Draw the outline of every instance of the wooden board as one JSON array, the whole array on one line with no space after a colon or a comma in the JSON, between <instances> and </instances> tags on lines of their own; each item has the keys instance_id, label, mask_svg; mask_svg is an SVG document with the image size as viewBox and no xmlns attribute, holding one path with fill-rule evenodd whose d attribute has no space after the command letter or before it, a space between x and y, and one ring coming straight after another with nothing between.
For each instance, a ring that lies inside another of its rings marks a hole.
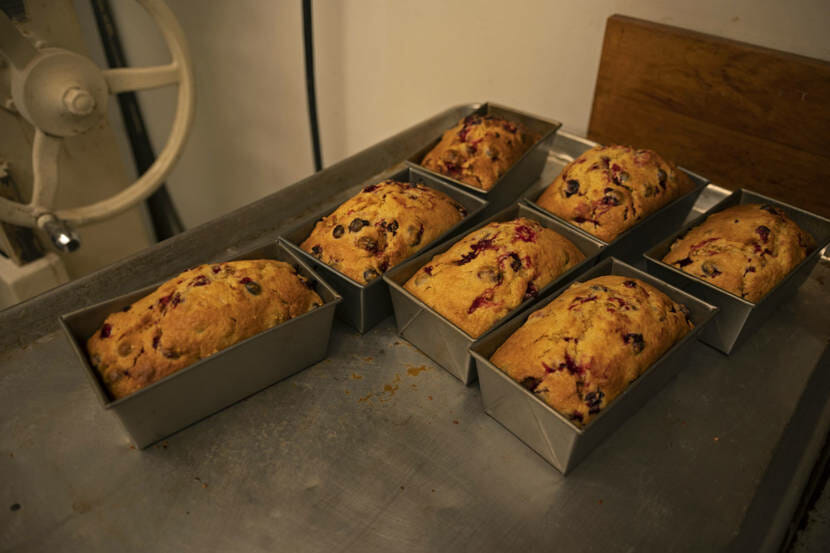
<instances>
[{"instance_id":1,"label":"wooden board","mask_svg":"<svg viewBox=\"0 0 830 553\"><path fill-rule=\"evenodd\" d=\"M706 176L715 183L731 189L748 188L830 218L830 63L818 60L615 14L608 19L589 128L589 137L601 143L619 143L652 148L678 164Z\"/></svg>"}]
</instances>

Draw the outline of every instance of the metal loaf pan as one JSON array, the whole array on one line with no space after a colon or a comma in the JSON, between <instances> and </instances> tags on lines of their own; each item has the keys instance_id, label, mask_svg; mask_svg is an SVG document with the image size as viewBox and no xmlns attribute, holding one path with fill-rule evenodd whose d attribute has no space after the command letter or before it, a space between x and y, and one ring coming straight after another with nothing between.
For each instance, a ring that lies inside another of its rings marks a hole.
<instances>
[{"instance_id":1,"label":"metal loaf pan","mask_svg":"<svg viewBox=\"0 0 830 553\"><path fill-rule=\"evenodd\" d=\"M297 226L282 235L282 240L313 267L321 272L343 297L343 301L337 308L336 313L337 317L356 329L362 335L392 313L392 306L387 286L382 278L377 278L365 285L357 282L302 250L299 246L309 235L318 221L333 212L337 206L321 210ZM488 203L483 199L455 188L444 181L416 168L407 167L388 177L365 182L354 188L354 196L365 186L388 179L421 184L443 192L464 207L467 211L467 216L431 243L423 247L427 248L444 240L475 223L477 217Z\"/></svg>"},{"instance_id":2,"label":"metal loaf pan","mask_svg":"<svg viewBox=\"0 0 830 553\"><path fill-rule=\"evenodd\" d=\"M497 116L520 123L540 137L516 163L496 182L491 190L485 191L442 174L425 168L420 164L426 154L434 148L444 134L437 136L407 160L407 164L414 166L436 177L451 183L455 186L485 198L489 201L488 211L491 213L502 209L515 201L524 189L538 177L545 165L550 146L561 123L546 119L492 103L485 103L477 106L472 106L469 114L490 115Z\"/></svg>"},{"instance_id":3,"label":"metal loaf pan","mask_svg":"<svg viewBox=\"0 0 830 553\"><path fill-rule=\"evenodd\" d=\"M650 271L676 286L720 307L721 311L715 322L700 335L702 341L728 354L746 337L751 336L754 332L781 302L787 300L807 278L820 256L820 251L830 243L830 220L750 191L743 189L734 192L675 233L647 251L644 255ZM727 208L746 203L769 204L781 210L804 230L811 234L816 241L817 247L779 283L755 304L662 261L676 239L693 227L701 224L707 216Z\"/></svg>"},{"instance_id":4,"label":"metal loaf pan","mask_svg":"<svg viewBox=\"0 0 830 553\"><path fill-rule=\"evenodd\" d=\"M567 288L562 288L548 298L519 314L472 347L471 352L476 361L485 411L556 468L564 474L571 470L592 450L651 398L680 370L683 350L695 341L695 336L705 328L718 309L613 257L603 261L577 278L579 283L604 275L618 275L640 279L654 286L675 301L686 306L695 328L666 352L591 422L581 428L520 385L489 361L494 352L525 322L530 314L548 304Z\"/></svg>"},{"instance_id":5,"label":"metal loaf pan","mask_svg":"<svg viewBox=\"0 0 830 553\"><path fill-rule=\"evenodd\" d=\"M474 338L409 292L403 286L413 274L435 256L446 251L463 237L458 237L447 241L388 271L384 277L389 286L399 334L468 386L476 377L475 365L467 349L478 339L486 336L492 329L478 338ZM521 204L514 204L476 226L470 233L494 221L506 221L521 217L533 219L560 234L575 244L585 256L585 260L557 278L539 291L540 298L563 284L574 275L596 263L603 247L598 240L578 232L574 228L549 218ZM528 299L511 311L501 321L507 320L536 300ZM497 328L500 323L496 322L493 328Z\"/></svg>"},{"instance_id":6,"label":"metal loaf pan","mask_svg":"<svg viewBox=\"0 0 830 553\"><path fill-rule=\"evenodd\" d=\"M709 180L684 168L678 167L690 177L695 186L691 191L651 214L609 242L593 237L606 245L601 257L616 257L633 263L637 261L642 253L660 239L678 228L692 209L697 198L709 182ZM586 151L600 144L566 133L558 132L553 143L550 163L560 166L560 170L549 181L537 180L526 190L521 195L520 201L545 214L589 236L594 235L539 206L536 201L568 163Z\"/></svg>"},{"instance_id":7,"label":"metal loaf pan","mask_svg":"<svg viewBox=\"0 0 830 553\"><path fill-rule=\"evenodd\" d=\"M325 302L322 306L242 341L195 363L127 397L115 401L110 397L89 361L85 347L86 339L99 329L107 315L122 309L156 289L161 283L61 316L60 323L88 379L104 408L114 413L120 420L137 447L143 448L323 359L326 355L335 307L341 300L340 296L311 270L304 262L277 242L248 252L232 259L276 259L294 265L300 274L317 284L315 290Z\"/></svg>"}]
</instances>

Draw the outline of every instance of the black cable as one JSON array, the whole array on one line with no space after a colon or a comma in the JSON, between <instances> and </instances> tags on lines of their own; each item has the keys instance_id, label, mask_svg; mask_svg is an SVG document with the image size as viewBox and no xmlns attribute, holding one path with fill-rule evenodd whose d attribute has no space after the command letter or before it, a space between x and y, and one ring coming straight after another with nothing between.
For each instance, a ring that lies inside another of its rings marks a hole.
<instances>
[{"instance_id":1,"label":"black cable","mask_svg":"<svg viewBox=\"0 0 830 553\"><path fill-rule=\"evenodd\" d=\"M313 53L312 14L312 9L311 0L303 0L303 29L305 64L307 99L310 124L310 128L313 151L315 171L320 171L322 168L322 156L319 135L315 86L314 60Z\"/></svg>"},{"instance_id":2,"label":"black cable","mask_svg":"<svg viewBox=\"0 0 830 553\"><path fill-rule=\"evenodd\" d=\"M149 139L139 104L135 92L121 92L117 97L131 147L138 175L144 174L155 161L156 157ZM161 241L183 231L184 227L167 189L163 182L159 187L146 201L156 239ZM109 0L91 0L92 7L108 64L110 68L127 67L127 63L110 5Z\"/></svg>"},{"instance_id":3,"label":"black cable","mask_svg":"<svg viewBox=\"0 0 830 553\"><path fill-rule=\"evenodd\" d=\"M24 0L0 0L0 10L4 11L9 18L18 21L25 21L27 17Z\"/></svg>"}]
</instances>

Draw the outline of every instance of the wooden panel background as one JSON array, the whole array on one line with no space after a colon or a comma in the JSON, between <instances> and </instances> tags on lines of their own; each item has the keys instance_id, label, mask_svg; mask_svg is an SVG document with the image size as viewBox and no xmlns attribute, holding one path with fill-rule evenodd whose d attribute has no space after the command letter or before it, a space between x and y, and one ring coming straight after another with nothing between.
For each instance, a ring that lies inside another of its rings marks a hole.
<instances>
[{"instance_id":1,"label":"wooden panel background","mask_svg":"<svg viewBox=\"0 0 830 553\"><path fill-rule=\"evenodd\" d=\"M715 183L731 189L748 188L830 218L830 63L616 14L608 18L589 129L589 137L601 143L620 143L651 148L678 164L706 176Z\"/></svg>"}]
</instances>

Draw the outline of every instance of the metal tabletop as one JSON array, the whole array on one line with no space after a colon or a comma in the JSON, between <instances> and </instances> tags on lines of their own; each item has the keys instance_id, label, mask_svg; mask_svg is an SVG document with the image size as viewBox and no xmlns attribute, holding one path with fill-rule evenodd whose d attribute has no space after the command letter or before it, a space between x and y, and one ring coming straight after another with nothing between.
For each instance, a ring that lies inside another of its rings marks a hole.
<instances>
[{"instance_id":1,"label":"metal tabletop","mask_svg":"<svg viewBox=\"0 0 830 553\"><path fill-rule=\"evenodd\" d=\"M116 418L102 409L55 323L57 314L133 289L202 260L268 239L314 207L313 194L333 202L352 179L375 176L417 149L419 141L459 119L457 108L443 113L309 179L104 270L0 314L0 551L405 551L776 551L830 428L830 367L827 345L830 322L830 267L821 262L791 301L781 306L756 334L727 357L700 342L693 345L678 376L565 478L483 412L477 386L466 387L396 335L391 317L363 337L336 322L328 359L142 451L132 448Z\"/></svg>"}]
</instances>

